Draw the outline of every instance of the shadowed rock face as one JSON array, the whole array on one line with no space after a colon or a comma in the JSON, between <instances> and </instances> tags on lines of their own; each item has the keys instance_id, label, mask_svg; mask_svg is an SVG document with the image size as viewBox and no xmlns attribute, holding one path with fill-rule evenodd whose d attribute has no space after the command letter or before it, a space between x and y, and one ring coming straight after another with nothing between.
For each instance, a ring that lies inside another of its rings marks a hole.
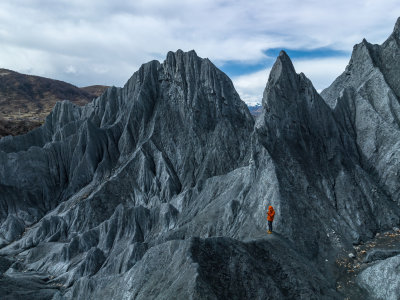
<instances>
[{"instance_id":1,"label":"shadowed rock face","mask_svg":"<svg viewBox=\"0 0 400 300\"><path fill-rule=\"evenodd\" d=\"M383 189L375 182L373 177L361 167L356 143L351 135L317 93L308 79L302 74L297 75L286 52L281 52L272 70L263 98L264 113L256 125L257 140L269 153L274 163L281 196L279 206L281 215L296 214L296 218L287 218L279 230L290 236L307 254L318 257L322 253L335 248L332 244L338 242L328 236L340 235L340 243L356 242L370 238L381 227L387 227L398 221L399 209L385 193ZM369 192L372 188L377 194Z\"/></svg>"},{"instance_id":2,"label":"shadowed rock face","mask_svg":"<svg viewBox=\"0 0 400 300\"><path fill-rule=\"evenodd\" d=\"M395 197L381 173L372 168L374 160L362 150L354 116L359 114L352 98L358 90L345 88L334 111L327 105L304 74L297 74L288 56L282 51L271 72L263 98L263 111L256 124L228 78L207 59L200 59L193 50L169 52L163 64L153 61L143 65L122 88L112 88L89 104L81 108L66 101L57 104L43 126L23 136L0 139L0 266L2 285L0 296L40 299L147 299L152 298L205 299L264 299L268 298L333 299L342 297L335 290L333 267L335 255L355 243L368 239L376 232L398 224L400 213ZM274 223L277 233L266 237L265 205L273 205L277 213ZM25 288L21 292L14 288L22 282Z\"/></svg>"},{"instance_id":3,"label":"shadowed rock face","mask_svg":"<svg viewBox=\"0 0 400 300\"><path fill-rule=\"evenodd\" d=\"M399 125L400 101L399 79L400 75L400 18L396 24L393 32L382 45L373 45L364 40L354 47L351 59L344 73L335 80L330 87L323 91L321 95L334 109L335 116L354 139L360 159L360 164L374 179L383 192L395 202L400 203L400 183L399 179L400 169L400 143L400 129ZM387 263L382 263L366 269L360 276L359 283L371 293L373 297L379 297L387 299L394 299L398 297L398 282L390 280L391 259ZM374 188L369 188L372 195L378 191ZM383 283L382 278L387 282L387 286ZM382 275L372 279L378 273Z\"/></svg>"},{"instance_id":4,"label":"shadowed rock face","mask_svg":"<svg viewBox=\"0 0 400 300\"><path fill-rule=\"evenodd\" d=\"M327 286L325 280L319 273L315 273L309 265L293 249L286 253L281 253L280 248L285 247L278 238L270 242L266 241L255 241L244 243L233 239L221 237L204 239L194 238L183 241L175 240L153 247L147 251L143 258L128 271L126 275L106 284L104 290L96 289L92 296L119 299L146 299L153 298L156 294L158 298L169 299L279 299L286 298L309 299L317 299L316 295L332 299L336 298L335 292ZM90 281L86 278L79 281L79 287L69 291L68 297L83 299L87 292ZM302 279L305 274L310 274L310 278L306 280Z\"/></svg>"}]
</instances>

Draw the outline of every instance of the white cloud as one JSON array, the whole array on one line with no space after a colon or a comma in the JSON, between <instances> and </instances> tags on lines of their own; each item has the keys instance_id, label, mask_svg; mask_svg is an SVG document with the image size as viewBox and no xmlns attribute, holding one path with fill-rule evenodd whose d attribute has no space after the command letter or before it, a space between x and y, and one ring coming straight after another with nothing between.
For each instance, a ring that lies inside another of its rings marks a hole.
<instances>
[{"instance_id":1,"label":"white cloud","mask_svg":"<svg viewBox=\"0 0 400 300\"><path fill-rule=\"evenodd\" d=\"M71 82L79 86L91 84L112 84L121 86L141 64L153 59L163 59L168 51L195 49L200 56L216 61L232 60L246 62L262 61L265 57L264 50L272 48L306 49L324 47L348 51L365 36L371 42L380 43L389 35L400 12L398 1L390 0L373 1L355 0L320 1L314 0L297 1L293 0L271 1L244 0L232 1L223 0L185 1L141 0L135 1L109 0L2 0L0 4L0 66L16 70L55 78ZM80 66L76 73L64 72L69 66ZM310 77L317 82L312 74L318 74L318 66L313 63L314 69L310 70ZM249 87L243 87L244 95L257 94ZM258 80L249 75L251 80Z\"/></svg>"},{"instance_id":2,"label":"white cloud","mask_svg":"<svg viewBox=\"0 0 400 300\"><path fill-rule=\"evenodd\" d=\"M76 74L77 72L76 67L71 65L67 67L65 72L71 74Z\"/></svg>"},{"instance_id":3,"label":"white cloud","mask_svg":"<svg viewBox=\"0 0 400 300\"><path fill-rule=\"evenodd\" d=\"M297 60L293 60L293 64L295 68L297 73L303 72L312 82L314 86L317 90L321 91L329 86L345 69L349 61L350 57L342 57L338 58L329 58L317 59Z\"/></svg>"},{"instance_id":4,"label":"white cloud","mask_svg":"<svg viewBox=\"0 0 400 300\"><path fill-rule=\"evenodd\" d=\"M261 102L263 92L265 88L270 70L271 69L262 70L257 72L232 78L233 83L242 100L246 102L247 104L254 105Z\"/></svg>"},{"instance_id":5,"label":"white cloud","mask_svg":"<svg viewBox=\"0 0 400 300\"><path fill-rule=\"evenodd\" d=\"M343 72L350 58L340 57L342 58L331 58L299 60L292 60L297 73L303 72L312 82L317 91L320 92L331 84L337 76L338 76ZM263 70L248 74L232 78L234 85L242 100L251 105L261 102L264 90L268 79L269 73L271 69Z\"/></svg>"}]
</instances>

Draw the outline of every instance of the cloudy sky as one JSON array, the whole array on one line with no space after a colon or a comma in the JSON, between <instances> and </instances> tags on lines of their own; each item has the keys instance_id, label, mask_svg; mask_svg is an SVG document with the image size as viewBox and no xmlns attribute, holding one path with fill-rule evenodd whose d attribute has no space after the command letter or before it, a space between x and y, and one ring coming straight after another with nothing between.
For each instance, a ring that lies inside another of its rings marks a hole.
<instances>
[{"instance_id":1,"label":"cloudy sky","mask_svg":"<svg viewBox=\"0 0 400 300\"><path fill-rule=\"evenodd\" d=\"M318 91L325 88L343 71L349 59L353 45L365 38L372 43L381 43L389 36L400 13L400 5L398 0L357 1L293 0L267 1L245 0L206 0L202 1L152 0L119 1L89 0L1 0L0 5L0 67L27 73L63 80L79 86L98 84L122 86L141 64L153 59L163 61L168 51L195 49L199 56L209 58L231 77L242 99L249 103L260 102L269 71L280 49L285 49L292 58L297 71L305 73L313 82Z\"/></svg>"}]
</instances>

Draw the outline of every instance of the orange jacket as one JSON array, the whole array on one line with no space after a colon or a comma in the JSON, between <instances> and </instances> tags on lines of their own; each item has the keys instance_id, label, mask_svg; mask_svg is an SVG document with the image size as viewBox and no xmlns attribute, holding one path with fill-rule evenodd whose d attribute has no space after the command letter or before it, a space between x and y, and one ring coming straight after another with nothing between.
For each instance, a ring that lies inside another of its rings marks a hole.
<instances>
[{"instance_id":1,"label":"orange jacket","mask_svg":"<svg viewBox=\"0 0 400 300\"><path fill-rule=\"evenodd\" d=\"M267 220L272 222L274 220L275 212L272 206L269 206L269 208L267 214Z\"/></svg>"}]
</instances>

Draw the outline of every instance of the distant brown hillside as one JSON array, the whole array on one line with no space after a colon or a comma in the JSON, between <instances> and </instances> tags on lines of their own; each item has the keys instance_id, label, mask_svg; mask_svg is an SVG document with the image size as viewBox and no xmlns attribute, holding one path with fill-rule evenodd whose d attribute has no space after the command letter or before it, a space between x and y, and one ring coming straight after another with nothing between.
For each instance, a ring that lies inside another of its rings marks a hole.
<instances>
[{"instance_id":1,"label":"distant brown hillside","mask_svg":"<svg viewBox=\"0 0 400 300\"><path fill-rule=\"evenodd\" d=\"M58 101L67 99L78 105L84 105L92 100L102 94L107 87L98 85L80 88L65 82L42 77L22 74L10 70L0 69L0 137L7 135L15 135L25 133L35 127L39 126L50 112L56 103Z\"/></svg>"},{"instance_id":2,"label":"distant brown hillside","mask_svg":"<svg viewBox=\"0 0 400 300\"><path fill-rule=\"evenodd\" d=\"M31 130L32 130L37 127L39 127L42 123L38 121L22 120L12 120L0 119L0 138L4 136L11 135L18 135L26 133Z\"/></svg>"},{"instance_id":3,"label":"distant brown hillside","mask_svg":"<svg viewBox=\"0 0 400 300\"><path fill-rule=\"evenodd\" d=\"M93 86L81 87L80 89L85 91L97 97L103 94L104 92L108 87L109 86L99 85L91 85Z\"/></svg>"}]
</instances>

